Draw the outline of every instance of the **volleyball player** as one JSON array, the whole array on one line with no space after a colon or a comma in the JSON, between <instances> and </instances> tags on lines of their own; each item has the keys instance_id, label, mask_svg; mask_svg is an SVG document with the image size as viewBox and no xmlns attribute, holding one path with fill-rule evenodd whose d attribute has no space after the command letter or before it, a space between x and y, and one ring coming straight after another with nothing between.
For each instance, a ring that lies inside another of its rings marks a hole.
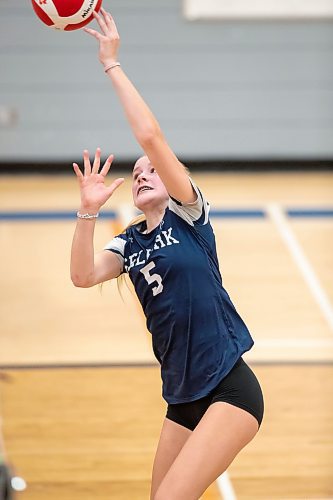
<instances>
[{"instance_id":1,"label":"volleyball player","mask_svg":"<svg viewBox=\"0 0 333 500\"><path fill-rule=\"evenodd\" d=\"M84 29L99 42L99 59L117 94L135 138L145 153L135 164L133 169L132 192L135 206L143 212L145 220L130 227L107 244L104 250L94 255L93 244L94 227L99 210L122 183L122 178L117 179L108 187L104 184L114 156L109 156L100 170L100 149L96 151L93 166L90 162L88 151L83 152L84 174L75 163L74 168L80 185L81 203L72 247L71 276L75 286L90 287L128 272L142 306L152 338L154 354L160 363L164 398L168 404L152 471L151 500L197 500L211 483L226 470L236 456L256 435L263 417L263 397L257 378L241 356L253 346L251 335L223 286L218 264L214 234L209 221L209 204L184 167L170 148L154 116L118 63L119 36L113 17L102 9L95 17L101 30Z\"/></svg>"}]
</instances>

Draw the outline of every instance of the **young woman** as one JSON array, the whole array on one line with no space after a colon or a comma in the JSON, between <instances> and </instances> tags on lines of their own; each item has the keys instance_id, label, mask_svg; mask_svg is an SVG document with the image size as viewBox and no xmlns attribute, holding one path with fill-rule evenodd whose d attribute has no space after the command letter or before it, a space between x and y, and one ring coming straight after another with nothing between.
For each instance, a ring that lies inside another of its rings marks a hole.
<instances>
[{"instance_id":1,"label":"young woman","mask_svg":"<svg viewBox=\"0 0 333 500\"><path fill-rule=\"evenodd\" d=\"M168 405L153 466L151 492L151 500L197 500L212 482L225 471L242 448L253 439L257 432L263 416L263 399L259 384L254 374L242 358L242 354L252 347L253 341L246 326L237 312L222 284L217 258L214 235L209 220L209 205L167 143L155 118L122 69L118 61L119 37L115 23L110 14L101 9L101 15L94 15L102 32L89 29L84 30L99 41L99 58L119 98L136 139L145 153L134 165L132 190L134 205L145 214L145 222L130 226L124 233L114 238L102 251L94 255L93 244L94 225L99 210L124 180L116 179L108 188L104 181L114 157L109 156L100 171L100 149L96 151L94 162L91 167L88 151L84 151L84 173L74 164L81 192L81 205L72 247L71 268L72 281L76 286L89 287L117 277L124 272L128 273L146 315L148 329L152 334L154 352L161 365L164 398Z\"/></svg>"}]
</instances>

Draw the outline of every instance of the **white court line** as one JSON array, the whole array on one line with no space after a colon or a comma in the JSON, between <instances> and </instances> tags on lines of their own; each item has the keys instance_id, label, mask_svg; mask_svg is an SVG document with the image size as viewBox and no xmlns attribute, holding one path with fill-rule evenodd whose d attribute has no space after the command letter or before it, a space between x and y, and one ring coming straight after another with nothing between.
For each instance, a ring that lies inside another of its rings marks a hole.
<instances>
[{"instance_id":1,"label":"white court line","mask_svg":"<svg viewBox=\"0 0 333 500\"><path fill-rule=\"evenodd\" d=\"M281 236L286 244L310 289L311 292L322 311L332 330L333 330L333 308L317 277L308 261L291 229L281 208L275 204L271 204L267 206L267 211L278 229ZM236 496L227 472L225 472L216 481L219 490L224 500L236 500ZM331 342L325 339L321 341L316 340L306 339L306 344L310 347L321 345L330 346ZM280 343L277 339L267 340L267 344L274 346L288 344L288 340L285 340ZM289 345L299 345L299 339L289 339Z\"/></svg>"},{"instance_id":2,"label":"white court line","mask_svg":"<svg viewBox=\"0 0 333 500\"><path fill-rule=\"evenodd\" d=\"M275 224L282 238L286 244L290 252L308 285L311 292L325 317L331 329L333 330L333 308L328 298L317 277L297 240L288 223L287 219L279 205L275 204L269 204L266 208L272 220Z\"/></svg>"},{"instance_id":3,"label":"white court line","mask_svg":"<svg viewBox=\"0 0 333 500\"><path fill-rule=\"evenodd\" d=\"M224 500L237 500L235 493L233 488L228 474L226 470L217 480L216 479L217 486L221 495Z\"/></svg>"}]
</instances>

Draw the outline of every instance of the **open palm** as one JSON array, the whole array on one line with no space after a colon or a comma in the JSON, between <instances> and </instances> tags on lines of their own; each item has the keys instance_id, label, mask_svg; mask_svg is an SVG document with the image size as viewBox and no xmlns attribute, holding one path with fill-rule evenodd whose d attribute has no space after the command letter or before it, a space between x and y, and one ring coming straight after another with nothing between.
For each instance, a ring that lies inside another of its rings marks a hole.
<instances>
[{"instance_id":1,"label":"open palm","mask_svg":"<svg viewBox=\"0 0 333 500\"><path fill-rule=\"evenodd\" d=\"M89 153L86 149L83 154L84 166L84 173L82 173L79 167L76 163L73 163L73 167L78 179L81 197L81 207L83 207L90 212L94 211L97 212L106 202L112 195L115 190L124 182L124 178L116 178L109 187L105 185L105 178L109 170L113 160L113 155L109 156L99 173L101 150L97 148L94 160L92 167L89 158Z\"/></svg>"}]
</instances>

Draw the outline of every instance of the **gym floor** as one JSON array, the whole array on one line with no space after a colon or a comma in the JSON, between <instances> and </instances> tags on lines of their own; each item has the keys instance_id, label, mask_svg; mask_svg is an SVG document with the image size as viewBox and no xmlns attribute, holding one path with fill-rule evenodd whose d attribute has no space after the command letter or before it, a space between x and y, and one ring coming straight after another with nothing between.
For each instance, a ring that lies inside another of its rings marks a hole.
<instances>
[{"instance_id":1,"label":"gym floor","mask_svg":"<svg viewBox=\"0 0 333 500\"><path fill-rule=\"evenodd\" d=\"M159 370L152 353L150 336L146 331L140 307L130 290L125 287L121 299L115 283L106 283L103 288L79 289L73 287L69 275L69 255L79 197L74 174L66 176L0 176L0 206L1 278L0 305L2 328L0 340L1 397L4 439L9 459L18 474L24 477L29 487L17 497L27 500L147 499L153 458L166 405L162 399ZM258 376L265 394L266 412L259 435L236 459L227 473L233 492L232 498L217 482L204 494L203 499L333 499L333 363L333 174L328 172L306 173L196 173L192 176L211 203L211 220L216 235L221 269L225 287L254 337L255 347L244 357ZM99 250L118 231L131 210L130 180L129 176L105 209L111 217L103 217L97 222L95 246Z\"/></svg>"}]
</instances>

